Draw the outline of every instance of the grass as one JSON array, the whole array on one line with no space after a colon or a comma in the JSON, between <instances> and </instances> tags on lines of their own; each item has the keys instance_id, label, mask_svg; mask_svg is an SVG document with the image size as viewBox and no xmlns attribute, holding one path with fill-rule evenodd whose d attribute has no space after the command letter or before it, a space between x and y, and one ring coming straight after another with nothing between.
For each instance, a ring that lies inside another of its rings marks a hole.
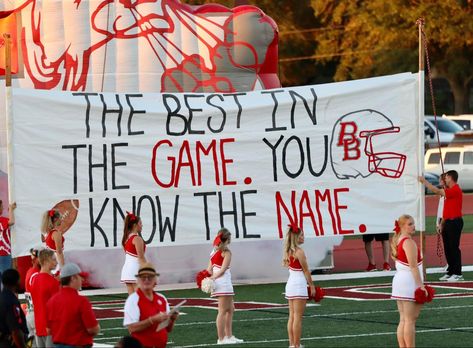
<instances>
[{"instance_id":1,"label":"grass","mask_svg":"<svg viewBox=\"0 0 473 348\"><path fill-rule=\"evenodd\" d=\"M335 298L326 298L319 305L306 308L303 324L302 343L307 347L397 347L396 330L398 322L398 314L395 301L389 300L376 300L357 301ZM435 299L432 303L425 305L417 322L417 347L458 347L473 346L473 304L472 297ZM286 327L288 312L287 308L276 308L235 312L233 326L235 335L248 342L235 347L288 347ZM213 309L194 307L185 307L169 339L169 347L210 346L216 343L215 317L217 312ZM283 296L284 284L277 284L235 286L235 301L253 301L286 304ZM389 293L392 277L348 280L335 280L319 282L318 285L324 288L374 284L386 284L381 288L373 291ZM122 327L122 319L101 320L102 332L95 342L113 344L127 331ZM209 298L198 289L168 291L164 293L168 298ZM125 294L111 297L99 296L90 297L92 301L101 301L109 299L125 298ZM437 288L437 294L459 292L459 288ZM473 280L473 273L464 273L465 280ZM438 275L428 275L428 281L437 280ZM473 285L467 292L473 295Z\"/></svg>"}]
</instances>

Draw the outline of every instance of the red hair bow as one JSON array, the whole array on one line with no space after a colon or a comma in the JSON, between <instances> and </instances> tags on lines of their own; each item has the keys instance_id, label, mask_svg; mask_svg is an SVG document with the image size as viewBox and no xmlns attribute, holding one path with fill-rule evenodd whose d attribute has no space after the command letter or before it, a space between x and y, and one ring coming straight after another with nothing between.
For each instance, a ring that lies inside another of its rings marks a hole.
<instances>
[{"instance_id":1,"label":"red hair bow","mask_svg":"<svg viewBox=\"0 0 473 348\"><path fill-rule=\"evenodd\" d=\"M136 219L137 221L137 219L136 215L130 212L126 211L128 218L129 216L129 221L132 222L134 222Z\"/></svg>"},{"instance_id":2,"label":"red hair bow","mask_svg":"<svg viewBox=\"0 0 473 348\"><path fill-rule=\"evenodd\" d=\"M289 227L291 232L296 234L300 233L300 230L296 223L292 222L287 226Z\"/></svg>"},{"instance_id":3,"label":"red hair bow","mask_svg":"<svg viewBox=\"0 0 473 348\"><path fill-rule=\"evenodd\" d=\"M221 234L218 234L215 238L213 242L213 245L214 247L218 247L220 245L221 241Z\"/></svg>"},{"instance_id":4,"label":"red hair bow","mask_svg":"<svg viewBox=\"0 0 473 348\"><path fill-rule=\"evenodd\" d=\"M49 217L53 218L56 212L54 209L52 209L48 211L48 213Z\"/></svg>"},{"instance_id":5,"label":"red hair bow","mask_svg":"<svg viewBox=\"0 0 473 348\"><path fill-rule=\"evenodd\" d=\"M396 234L400 233L401 229L400 230L400 226L397 220L395 220L395 225L393 230Z\"/></svg>"}]
</instances>

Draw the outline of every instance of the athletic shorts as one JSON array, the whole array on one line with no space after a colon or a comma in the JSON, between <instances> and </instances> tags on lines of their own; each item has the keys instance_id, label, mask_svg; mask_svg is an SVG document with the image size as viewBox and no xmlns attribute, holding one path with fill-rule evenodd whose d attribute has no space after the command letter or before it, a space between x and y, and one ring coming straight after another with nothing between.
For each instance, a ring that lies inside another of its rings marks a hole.
<instances>
[{"instance_id":1,"label":"athletic shorts","mask_svg":"<svg viewBox=\"0 0 473 348\"><path fill-rule=\"evenodd\" d=\"M389 240L389 233L383 233L381 234L369 234L363 235L363 241L366 242L370 242L374 239L377 241L384 241Z\"/></svg>"}]
</instances>

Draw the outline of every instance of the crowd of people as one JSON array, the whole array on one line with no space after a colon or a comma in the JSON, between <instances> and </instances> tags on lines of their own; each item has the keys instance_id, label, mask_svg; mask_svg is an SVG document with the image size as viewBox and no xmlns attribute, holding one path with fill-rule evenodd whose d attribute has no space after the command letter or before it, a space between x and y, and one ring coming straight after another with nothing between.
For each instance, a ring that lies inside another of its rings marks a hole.
<instances>
[{"instance_id":1,"label":"crowd of people","mask_svg":"<svg viewBox=\"0 0 473 348\"><path fill-rule=\"evenodd\" d=\"M23 310L17 297L21 275L11 267L11 260L0 254L2 290L0 294L0 347L26 347L28 339L33 339L33 347L91 347L100 327L88 298L79 295L84 275L79 266L73 263L64 263L64 237L60 230L61 214L56 210L48 210L43 216L42 233L43 249L30 249L32 264L25 277L25 298L27 302L27 316ZM122 244L126 259L121 274L121 280L126 286L129 295L125 303L123 325L128 329L130 336L124 337L116 344L120 347L164 347L178 317L178 311L172 311L165 296L155 291L159 276L154 265L147 261L145 254L146 244L141 236L142 224L140 217L128 211L125 218ZM397 336L399 347L415 347L415 325L422 307L416 297L418 291L428 294L424 282L422 253L413 238L415 231L414 219L408 215L402 215L395 222L394 234L390 242L391 256L395 263L396 269L392 284L392 299L396 300L399 313ZM290 348L300 348L303 316L308 299L315 296L316 291L308 264L306 254L302 247L304 240L304 231L294 223L288 226L285 237L282 261L289 272L285 293L289 309L287 331ZM218 310L216 320L217 344L235 344L245 342L233 334L234 294L230 269L232 254L229 248L231 233L227 228L221 228L215 237L206 270L215 284L211 296L218 299ZM448 266L446 274L440 280L456 281L462 280L460 238L463 226L462 212L462 191L457 183L458 175L455 171L447 171L442 179L446 186L437 188L419 176L419 181L436 194L442 197L441 217L437 221L438 232L442 234ZM9 206L9 217L0 217L0 225L3 245L9 243L9 228L14 222L15 203ZM0 244L0 251L8 250ZM0 212L4 209L0 200ZM385 238L375 239L385 242Z\"/></svg>"}]
</instances>

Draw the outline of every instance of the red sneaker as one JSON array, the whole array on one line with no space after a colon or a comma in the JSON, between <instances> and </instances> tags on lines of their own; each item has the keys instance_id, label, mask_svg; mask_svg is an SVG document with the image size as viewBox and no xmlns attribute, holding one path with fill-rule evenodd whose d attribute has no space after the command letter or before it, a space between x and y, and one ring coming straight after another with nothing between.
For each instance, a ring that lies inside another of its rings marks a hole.
<instances>
[{"instance_id":1,"label":"red sneaker","mask_svg":"<svg viewBox=\"0 0 473 348\"><path fill-rule=\"evenodd\" d=\"M366 269L367 272L376 271L377 271L376 265L374 264L369 263Z\"/></svg>"},{"instance_id":2,"label":"red sneaker","mask_svg":"<svg viewBox=\"0 0 473 348\"><path fill-rule=\"evenodd\" d=\"M391 271L391 267L389 263L385 262L383 265L383 271Z\"/></svg>"}]
</instances>

